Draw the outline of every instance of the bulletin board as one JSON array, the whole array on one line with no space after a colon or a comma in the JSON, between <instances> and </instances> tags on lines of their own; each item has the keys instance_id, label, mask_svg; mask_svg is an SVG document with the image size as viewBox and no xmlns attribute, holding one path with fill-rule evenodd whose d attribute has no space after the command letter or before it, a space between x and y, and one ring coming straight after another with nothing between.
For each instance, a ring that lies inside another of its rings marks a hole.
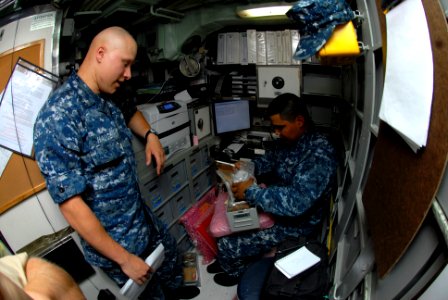
<instances>
[{"instance_id":1,"label":"bulletin board","mask_svg":"<svg viewBox=\"0 0 448 300\"><path fill-rule=\"evenodd\" d=\"M21 201L42 190L45 188L45 181L41 174L37 164L34 160L18 154L13 153L0 179L0 214L12 207ZM15 64L20 57L40 67L44 67L44 47L45 41L44 39L14 48L14 51L10 51L0 54L0 91L4 90Z\"/></svg>"},{"instance_id":2,"label":"bulletin board","mask_svg":"<svg viewBox=\"0 0 448 300\"><path fill-rule=\"evenodd\" d=\"M448 36L446 20L440 5L437 0L422 1L425 11L429 29L434 62L434 89L429 134L426 147L416 155L401 137L390 127L386 123L381 124L375 147L372 165L363 195L363 202L374 246L375 258L378 275L382 278L391 270L408 248L420 228L430 209L445 170L448 150L448 105L446 96L448 91Z\"/></svg>"}]
</instances>

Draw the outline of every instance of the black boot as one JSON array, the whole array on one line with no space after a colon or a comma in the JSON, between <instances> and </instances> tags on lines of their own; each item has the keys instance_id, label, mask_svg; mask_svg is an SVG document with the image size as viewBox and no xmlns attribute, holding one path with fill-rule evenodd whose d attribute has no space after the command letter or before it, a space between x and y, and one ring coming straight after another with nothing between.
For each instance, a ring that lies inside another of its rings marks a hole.
<instances>
[{"instance_id":1,"label":"black boot","mask_svg":"<svg viewBox=\"0 0 448 300\"><path fill-rule=\"evenodd\" d=\"M219 285L228 287L233 286L239 283L240 277L237 277L229 275L226 273L219 273L215 275L214 278L215 283L219 284Z\"/></svg>"},{"instance_id":2,"label":"black boot","mask_svg":"<svg viewBox=\"0 0 448 300\"><path fill-rule=\"evenodd\" d=\"M200 294L200 290L198 287L194 286L182 286L174 290L164 290L165 298L167 300L192 299L199 295Z\"/></svg>"}]
</instances>

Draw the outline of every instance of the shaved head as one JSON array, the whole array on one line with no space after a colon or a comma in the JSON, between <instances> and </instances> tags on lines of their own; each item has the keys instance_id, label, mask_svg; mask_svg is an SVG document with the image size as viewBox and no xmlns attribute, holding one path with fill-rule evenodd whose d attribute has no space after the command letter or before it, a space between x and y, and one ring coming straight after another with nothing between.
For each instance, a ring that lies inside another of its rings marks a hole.
<instances>
[{"instance_id":1,"label":"shaved head","mask_svg":"<svg viewBox=\"0 0 448 300\"><path fill-rule=\"evenodd\" d=\"M96 35L93 40L89 48L89 53L93 49L102 46L107 46L112 48L110 49L115 49L127 44L125 43L136 44L133 38L127 31L120 27L110 27L105 29Z\"/></svg>"},{"instance_id":2,"label":"shaved head","mask_svg":"<svg viewBox=\"0 0 448 300\"><path fill-rule=\"evenodd\" d=\"M137 51L137 45L133 37L127 31L120 27L109 27L96 35L90 45L89 49L79 70L78 74L83 81L91 88L93 92L98 93L102 92L111 94L114 93L121 83L131 78L131 66L134 61Z\"/></svg>"}]
</instances>

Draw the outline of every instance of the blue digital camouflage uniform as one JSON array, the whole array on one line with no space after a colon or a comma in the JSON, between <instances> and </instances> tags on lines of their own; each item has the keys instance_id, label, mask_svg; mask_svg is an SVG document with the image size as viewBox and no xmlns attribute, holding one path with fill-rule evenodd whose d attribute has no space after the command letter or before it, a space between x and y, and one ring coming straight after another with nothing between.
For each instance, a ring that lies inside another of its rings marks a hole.
<instances>
[{"instance_id":1,"label":"blue digital camouflage uniform","mask_svg":"<svg viewBox=\"0 0 448 300\"><path fill-rule=\"evenodd\" d=\"M292 7L286 14L290 19L294 21L300 34L300 39L294 54L294 59L299 60L303 60L308 58L313 55L322 48L333 33L336 26L340 24L344 24L355 18L355 14L351 9L349 4L344 0L301 0L294 3Z\"/></svg>"},{"instance_id":2,"label":"blue digital camouflage uniform","mask_svg":"<svg viewBox=\"0 0 448 300\"><path fill-rule=\"evenodd\" d=\"M244 271L248 263L269 251L282 241L289 237L307 236L314 234L321 220L324 205L328 205L328 194L331 188L337 166L337 160L334 148L323 135L316 133L306 133L293 145L278 144L272 151L268 151L265 155L254 160L256 175L273 171L278 183L263 189L254 184L245 191L246 201L252 205L260 208L266 212L272 213L275 217L275 225L270 228L257 231L249 231L220 238L218 242L218 260L225 271L231 276L240 276Z\"/></svg>"},{"instance_id":3,"label":"blue digital camouflage uniform","mask_svg":"<svg viewBox=\"0 0 448 300\"><path fill-rule=\"evenodd\" d=\"M94 94L89 88L74 72L65 83L52 94L39 113L34 130L34 143L36 159L46 182L48 190L54 201L59 204L76 195L80 195L97 217L111 237L130 252L141 256L146 255L162 241L165 248L165 260L163 266L158 270L158 275L169 288L177 287L181 281L181 269L176 262L177 256L176 243L148 208L147 218L144 213L145 207L138 186L135 158L131 143L132 133L126 126L122 113L116 106L99 95ZM86 260L93 265L100 267L121 286L128 279L118 265L102 255L82 240L82 244ZM153 220L148 222L146 218Z\"/></svg>"}]
</instances>

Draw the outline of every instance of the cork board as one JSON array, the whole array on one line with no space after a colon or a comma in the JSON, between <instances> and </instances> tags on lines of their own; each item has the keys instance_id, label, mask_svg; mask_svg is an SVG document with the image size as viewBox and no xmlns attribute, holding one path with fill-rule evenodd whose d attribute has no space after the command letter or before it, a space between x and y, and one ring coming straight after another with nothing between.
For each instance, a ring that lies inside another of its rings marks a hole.
<instances>
[{"instance_id":1,"label":"cork board","mask_svg":"<svg viewBox=\"0 0 448 300\"><path fill-rule=\"evenodd\" d=\"M417 233L430 209L445 169L448 150L448 105L446 95L448 95L448 44L447 24L443 13L437 0L423 1L429 29L434 62L434 90L429 135L426 148L416 155L394 130L384 123L381 124L374 152L372 165L363 195L363 202L374 246L376 264L378 275L382 278L390 271L403 255Z\"/></svg>"},{"instance_id":2,"label":"cork board","mask_svg":"<svg viewBox=\"0 0 448 300\"><path fill-rule=\"evenodd\" d=\"M0 179L0 214L25 199L45 188L45 182L35 161L31 159L18 154L14 153L8 163ZM17 47L12 51L0 54L0 91L4 90L15 64L20 57L40 67L44 67L44 44L45 40L40 40L35 42Z\"/></svg>"}]
</instances>

